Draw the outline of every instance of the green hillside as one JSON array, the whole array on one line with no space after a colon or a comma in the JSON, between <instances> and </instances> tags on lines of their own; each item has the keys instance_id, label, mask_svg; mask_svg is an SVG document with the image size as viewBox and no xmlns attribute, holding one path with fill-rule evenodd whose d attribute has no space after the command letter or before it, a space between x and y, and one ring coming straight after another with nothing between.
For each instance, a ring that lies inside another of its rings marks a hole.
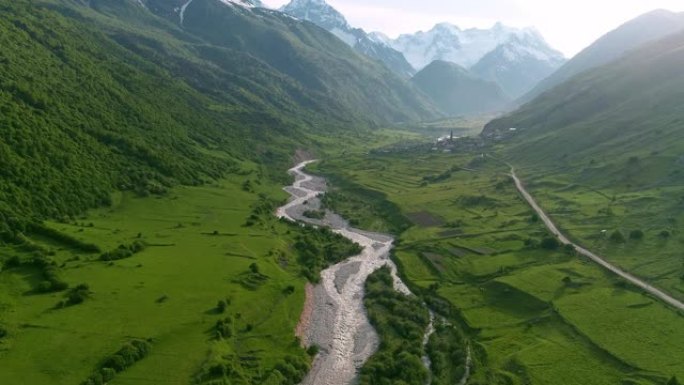
<instances>
[{"instance_id":1,"label":"green hillside","mask_svg":"<svg viewBox=\"0 0 684 385\"><path fill-rule=\"evenodd\" d=\"M484 129L483 136L490 137L504 134L512 127L518 128L507 151L515 159L528 164L586 162L592 158L617 162L626 161L633 156L642 156L647 162L650 155L671 156L674 163L681 152L684 136L682 126L684 111L680 102L684 92L684 74L680 66L684 57L684 32L647 46L624 57L618 61L576 77L561 85L509 115L491 122ZM673 170L665 167L661 170L663 178Z\"/></svg>"},{"instance_id":2,"label":"green hillside","mask_svg":"<svg viewBox=\"0 0 684 385\"><path fill-rule=\"evenodd\" d=\"M684 14L679 14L665 10L656 10L640 16L620 26L602 37L579 53L554 73L542 81L531 91L520 98L520 102L528 102L545 92L575 76L585 71L601 66L619 58L628 52L637 48L646 43L655 41L684 29Z\"/></svg>"},{"instance_id":3,"label":"green hillside","mask_svg":"<svg viewBox=\"0 0 684 385\"><path fill-rule=\"evenodd\" d=\"M554 89L508 116L488 123L483 136L504 141L501 153L519 169L533 194L569 235L596 252L604 255L620 266L652 282L679 298L684 298L684 262L680 253L681 224L684 219L681 192L684 181L682 170L684 151L684 72L680 69L684 58L684 34L680 33L642 48L609 65L587 72Z\"/></svg>"},{"instance_id":4,"label":"green hillside","mask_svg":"<svg viewBox=\"0 0 684 385\"><path fill-rule=\"evenodd\" d=\"M482 150L442 153L416 146L411 148L401 147L368 153L331 157L317 164L316 170L348 182L333 184L333 198L340 207L358 206L358 195L366 191L368 209L358 210L350 218L365 226L368 218L382 218L388 223L409 221L411 226L398 235L393 257L413 292L422 294L438 313L438 319L444 316L464 334L472 352L473 368L468 384L507 385L552 384L575 385L636 384L665 385L673 377L684 378L684 366L679 358L683 355L684 324L680 313L603 270L599 266L548 240L553 239L539 219L517 193L512 180L507 176L508 166L492 158L481 156ZM457 337L457 349L451 356L434 359L433 384L459 384L463 374L463 352L467 346ZM648 232L641 242L630 240L621 246L621 251L637 249L643 266L664 256L645 253L643 248L658 240ZM406 358L398 371L409 383L422 383L407 374L412 361ZM666 252L672 260L681 264L681 252L671 253L680 243L674 236ZM595 211L567 227L573 235L583 221L592 222ZM409 355L417 343L411 343L412 333L404 334L404 354ZM553 210L554 218L567 221L567 216L583 213ZM438 327L437 344L449 342L448 336L440 333ZM551 191L569 190L568 201L573 191L565 184ZM382 203L395 209L385 213L378 209ZM388 348L394 340L390 336L384 336ZM414 311L413 321L420 321L419 312ZM557 175L559 170L554 168L548 175ZM544 184L533 190L543 192ZM544 198L543 203L555 203Z\"/></svg>"},{"instance_id":5,"label":"green hillside","mask_svg":"<svg viewBox=\"0 0 684 385\"><path fill-rule=\"evenodd\" d=\"M433 62L418 73L412 79L413 83L432 99L443 111L452 116L467 115L472 115L501 110L510 100L496 83L479 78L458 65L453 63L438 60Z\"/></svg>"},{"instance_id":6,"label":"green hillside","mask_svg":"<svg viewBox=\"0 0 684 385\"><path fill-rule=\"evenodd\" d=\"M115 189L133 190L142 194L158 193L175 184L195 185L232 171L234 160L242 157L269 162L284 169L294 148L308 142L300 135L305 132L350 131L394 120L413 120L431 116L434 110L413 93L410 87L387 70L359 56L321 29L274 14L252 15L247 10L199 0L189 7L186 26L196 23L189 33L176 23L157 17L134 1L99 0L83 4L66 0L38 2L18 1L2 5L2 41L0 89L2 126L0 152L4 164L0 199L4 223L21 221L31 216L56 218L75 215L87 208L109 203L109 193ZM236 18L250 24L253 31L244 30L239 46L222 37L237 35L219 26L233 25ZM281 59L302 61L301 77L276 62ZM262 42L271 40L291 43L280 47L280 53L267 49ZM341 65L329 64L342 55L349 56ZM269 59L258 56L258 50L271 54ZM214 19L201 20L202 13ZM357 79L349 77L358 71Z\"/></svg>"},{"instance_id":7,"label":"green hillside","mask_svg":"<svg viewBox=\"0 0 684 385\"><path fill-rule=\"evenodd\" d=\"M218 47L222 47L248 54L302 84L309 95L319 95L325 98L318 102L323 106L330 104L345 107L344 114L373 120L377 123L419 120L436 116L436 110L421 95L418 91L383 65L360 54L320 27L271 10L260 8L248 9L238 6L227 6L215 0L196 0L191 2L185 10L182 29ZM171 22L180 24L180 15L174 9L185 2L174 0L148 0L147 4L156 13L166 18Z\"/></svg>"},{"instance_id":8,"label":"green hillside","mask_svg":"<svg viewBox=\"0 0 684 385\"><path fill-rule=\"evenodd\" d=\"M293 384L300 380L312 361L293 334L304 302L305 276L314 276L328 263L320 256L339 261L358 248L332 233L282 223L274 218L273 209L287 197L281 189L289 180L286 173L296 149L318 150L335 145L335 140L363 140L377 125L434 117L436 111L408 84L380 66L352 52L323 30L264 10L250 11L212 1L194 1L183 26L148 2L121 0L21 0L0 4L0 218L0 383L5 384L205 384ZM250 28L241 31L238 43L226 25L240 21ZM263 44L273 40L281 43L276 50ZM306 256L295 244L307 244Z\"/></svg>"}]
</instances>

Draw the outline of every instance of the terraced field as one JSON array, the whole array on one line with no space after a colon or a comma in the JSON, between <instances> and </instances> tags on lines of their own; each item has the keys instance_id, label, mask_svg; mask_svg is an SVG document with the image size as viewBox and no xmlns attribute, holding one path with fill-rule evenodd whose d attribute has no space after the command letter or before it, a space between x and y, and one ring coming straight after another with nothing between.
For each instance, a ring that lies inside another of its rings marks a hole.
<instances>
[{"instance_id":1,"label":"terraced field","mask_svg":"<svg viewBox=\"0 0 684 385\"><path fill-rule=\"evenodd\" d=\"M610 184L601 178L587 177L581 185L574 182L576 175L568 174L562 177L545 173L535 174L528 168L526 182L530 191L555 222L565 229L567 234L584 246L603 255L616 265L663 289L680 300L684 300L684 259L681 253L681 235L678 231L678 224L684 221L684 214L681 208L681 188L675 185L658 187L656 182L652 188L630 188ZM634 178L650 171L646 167L635 172ZM615 241L610 237L618 231L624 239Z\"/></svg>"},{"instance_id":2,"label":"terraced field","mask_svg":"<svg viewBox=\"0 0 684 385\"><path fill-rule=\"evenodd\" d=\"M684 357L684 346L676 342L684 339L684 323L680 314L614 277L570 251L544 242L549 236L542 224L518 195L504 165L472 155L387 153L354 157L347 156L328 160L315 167L315 171L345 179L376 193L380 193L414 224L400 235L395 257L410 282L426 290L434 289L458 310L463 327L470 334L475 354L474 384L605 384L614 383L637 384L664 384L674 376L684 379L684 366L677 357ZM364 212L358 212L358 221L363 221ZM340 187L338 194L344 198L345 189ZM428 215L441 221L426 221ZM633 253L644 256L640 248ZM462 171L463 166L476 171ZM593 193L599 199L604 199L601 194Z\"/></svg>"}]
</instances>

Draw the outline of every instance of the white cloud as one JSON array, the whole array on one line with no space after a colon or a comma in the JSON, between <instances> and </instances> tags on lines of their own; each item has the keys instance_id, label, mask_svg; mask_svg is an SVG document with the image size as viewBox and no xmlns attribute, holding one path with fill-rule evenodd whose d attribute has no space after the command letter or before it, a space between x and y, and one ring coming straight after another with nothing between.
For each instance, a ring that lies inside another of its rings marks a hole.
<instances>
[{"instance_id":1,"label":"white cloud","mask_svg":"<svg viewBox=\"0 0 684 385\"><path fill-rule=\"evenodd\" d=\"M344 14L352 25L371 31L381 31L391 36L428 29L438 22L450 22L463 28L478 27L489 27L498 21L516 27L534 26L544 35L551 45L571 56L590 44L602 35L634 17L654 9L661 8L684 12L684 0L574 0L570 1L544 0L350 0L327 0L330 4ZM288 2L285 0L263 0L268 6L278 7Z\"/></svg>"}]
</instances>

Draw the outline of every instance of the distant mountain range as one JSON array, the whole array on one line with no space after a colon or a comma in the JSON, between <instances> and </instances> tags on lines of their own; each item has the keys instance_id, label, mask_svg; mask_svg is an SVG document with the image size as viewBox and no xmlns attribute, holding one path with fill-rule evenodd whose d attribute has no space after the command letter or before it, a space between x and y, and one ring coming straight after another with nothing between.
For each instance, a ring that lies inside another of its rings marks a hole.
<instances>
[{"instance_id":1,"label":"distant mountain range","mask_svg":"<svg viewBox=\"0 0 684 385\"><path fill-rule=\"evenodd\" d=\"M422 91L430 97L437 106L451 116L457 116L467 114L474 114L502 110L510 101L498 84L492 81L485 80L475 76L469 71L455 63L439 60L435 60L415 75L412 80Z\"/></svg>"},{"instance_id":2,"label":"distant mountain range","mask_svg":"<svg viewBox=\"0 0 684 385\"><path fill-rule=\"evenodd\" d=\"M415 70L406 60L402 54L380 40L360 29L351 27L343 15L323 0L293 0L279 10L300 19L309 21L329 31L360 53L382 62L390 69L398 75L408 78L414 74Z\"/></svg>"},{"instance_id":3,"label":"distant mountain range","mask_svg":"<svg viewBox=\"0 0 684 385\"><path fill-rule=\"evenodd\" d=\"M292 16L309 21L331 32L358 52L380 61L397 74L404 77L410 77L436 60L453 63L470 72L469 79L477 77L498 84L506 95L505 98L515 99L532 89L537 83L550 75L566 61L563 55L549 46L541 35L534 28L520 29L508 27L498 23L490 29L470 29L462 30L458 27L447 23L439 24L429 31L402 35L396 39L392 39L379 32L367 33L363 30L350 26L343 15L323 0L293 0L280 10ZM467 113L475 113L461 108L449 108L449 110L461 110Z\"/></svg>"}]
</instances>

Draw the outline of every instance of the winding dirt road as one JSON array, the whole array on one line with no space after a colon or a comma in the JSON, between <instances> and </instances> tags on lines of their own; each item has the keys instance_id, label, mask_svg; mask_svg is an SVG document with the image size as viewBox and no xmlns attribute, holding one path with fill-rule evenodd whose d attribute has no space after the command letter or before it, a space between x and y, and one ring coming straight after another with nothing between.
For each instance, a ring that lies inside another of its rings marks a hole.
<instances>
[{"instance_id":1,"label":"winding dirt road","mask_svg":"<svg viewBox=\"0 0 684 385\"><path fill-rule=\"evenodd\" d=\"M676 299L657 288L626 272L612 264L603 258L588 250L572 242L563 234L559 231L557 227L529 193L515 173L515 168L511 166L511 173L510 175L513 179L519 192L539 216L543 221L547 228L565 245L572 245L580 255L585 256L606 269L633 284L639 287L657 298L681 311L684 311L684 303Z\"/></svg>"}]
</instances>

